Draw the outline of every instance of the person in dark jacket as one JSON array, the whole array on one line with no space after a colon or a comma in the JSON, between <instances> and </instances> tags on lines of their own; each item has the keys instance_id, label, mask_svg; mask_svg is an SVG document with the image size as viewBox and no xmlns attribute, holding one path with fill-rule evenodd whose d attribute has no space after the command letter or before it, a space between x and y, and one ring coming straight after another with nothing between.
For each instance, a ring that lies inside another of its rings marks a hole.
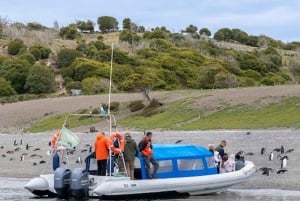
<instances>
[{"instance_id":1,"label":"person in dark jacket","mask_svg":"<svg viewBox=\"0 0 300 201\"><path fill-rule=\"evenodd\" d=\"M225 146L226 148L227 142L226 140L222 140L220 144L216 149L216 151L218 151L222 159L223 159L224 155L226 154L224 150Z\"/></svg>"},{"instance_id":2,"label":"person in dark jacket","mask_svg":"<svg viewBox=\"0 0 300 201\"><path fill-rule=\"evenodd\" d=\"M244 161L241 159L241 157L239 153L238 152L235 156L235 170L237 171L243 168L245 165Z\"/></svg>"},{"instance_id":3,"label":"person in dark jacket","mask_svg":"<svg viewBox=\"0 0 300 201\"><path fill-rule=\"evenodd\" d=\"M153 179L157 177L156 175L158 170L159 166L158 162L154 159L152 148L153 150L152 143L152 132L148 132L147 131L146 136L143 137L138 146L144 160L145 164L146 172L149 179ZM150 162L153 166L153 171L151 175L150 168Z\"/></svg>"},{"instance_id":4,"label":"person in dark jacket","mask_svg":"<svg viewBox=\"0 0 300 201\"><path fill-rule=\"evenodd\" d=\"M129 132L125 133L125 140L124 157L126 168L127 174L133 181L134 177L134 165L135 157L137 156L138 152L138 148L136 143L134 139L133 140Z\"/></svg>"}]
</instances>

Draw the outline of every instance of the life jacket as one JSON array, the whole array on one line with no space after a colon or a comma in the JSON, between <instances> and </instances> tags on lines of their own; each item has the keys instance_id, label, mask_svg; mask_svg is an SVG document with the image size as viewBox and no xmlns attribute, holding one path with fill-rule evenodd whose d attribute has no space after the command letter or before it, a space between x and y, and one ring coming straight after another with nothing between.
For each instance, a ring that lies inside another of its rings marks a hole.
<instances>
[{"instance_id":1,"label":"life jacket","mask_svg":"<svg viewBox=\"0 0 300 201\"><path fill-rule=\"evenodd\" d=\"M58 130L53 136L51 140L51 147L54 149L56 149L56 145L57 141L61 134L61 130Z\"/></svg>"},{"instance_id":2,"label":"life jacket","mask_svg":"<svg viewBox=\"0 0 300 201\"><path fill-rule=\"evenodd\" d=\"M142 154L142 156L150 156L154 153L153 152L151 148L151 142L147 137L143 137L141 142L139 146L142 146L140 147L139 147Z\"/></svg>"},{"instance_id":3,"label":"life jacket","mask_svg":"<svg viewBox=\"0 0 300 201\"><path fill-rule=\"evenodd\" d=\"M122 134L118 133L119 132L115 132L110 135L110 147L111 151L115 154L119 154L123 152L124 152L125 142L123 137Z\"/></svg>"}]
</instances>

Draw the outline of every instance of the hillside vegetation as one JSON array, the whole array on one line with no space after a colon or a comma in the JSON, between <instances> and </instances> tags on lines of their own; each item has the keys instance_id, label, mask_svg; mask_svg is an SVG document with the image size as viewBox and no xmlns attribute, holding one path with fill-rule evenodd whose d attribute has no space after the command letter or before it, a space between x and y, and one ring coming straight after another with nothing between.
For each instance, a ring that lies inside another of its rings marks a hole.
<instances>
[{"instance_id":1,"label":"hillside vegetation","mask_svg":"<svg viewBox=\"0 0 300 201\"><path fill-rule=\"evenodd\" d=\"M266 36L252 36L239 29L220 28L213 36L207 28L199 29L192 24L180 33L172 33L164 27L157 27L146 31L143 26L138 26L129 19L124 19L121 32L118 28L118 23L113 17L103 16L98 18L99 30L102 32L95 32L93 23L89 21L79 21L66 27L60 27L48 28L37 23L29 23L25 25L21 23L2 23L0 27L0 98L3 103L49 96L63 95L69 93L71 89L79 89L86 95L106 93L108 89L111 54L111 45L114 41L113 64L113 92L130 92L143 91L147 94L151 90L206 89L244 87L266 85L296 84L300 79L300 42L284 43Z\"/></svg>"}]
</instances>

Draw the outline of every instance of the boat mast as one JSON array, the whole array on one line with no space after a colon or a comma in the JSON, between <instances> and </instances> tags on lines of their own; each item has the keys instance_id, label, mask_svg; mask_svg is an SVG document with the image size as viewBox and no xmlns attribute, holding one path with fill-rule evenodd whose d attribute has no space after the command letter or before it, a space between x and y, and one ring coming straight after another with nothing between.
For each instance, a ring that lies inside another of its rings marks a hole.
<instances>
[{"instance_id":1,"label":"boat mast","mask_svg":"<svg viewBox=\"0 0 300 201\"><path fill-rule=\"evenodd\" d=\"M114 44L112 41L111 50L111 61L110 72L109 89L108 105L108 109L107 114L109 118L109 134L113 133L112 132L112 115L110 113L111 96L112 80L112 72L113 56L113 52ZM109 176L112 176L111 167L112 169L112 151L113 150L109 149L109 169L108 173L109 171Z\"/></svg>"},{"instance_id":2,"label":"boat mast","mask_svg":"<svg viewBox=\"0 0 300 201\"><path fill-rule=\"evenodd\" d=\"M111 97L112 80L112 72L113 56L113 52L114 44L112 41L111 50L111 60L110 73L109 88L109 93L108 108L108 115L110 115L110 111Z\"/></svg>"}]
</instances>

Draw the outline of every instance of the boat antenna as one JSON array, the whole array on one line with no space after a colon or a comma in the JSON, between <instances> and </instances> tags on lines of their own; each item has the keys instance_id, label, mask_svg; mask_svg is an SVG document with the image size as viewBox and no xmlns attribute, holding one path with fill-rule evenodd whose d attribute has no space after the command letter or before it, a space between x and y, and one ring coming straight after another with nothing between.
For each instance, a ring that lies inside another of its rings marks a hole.
<instances>
[{"instance_id":1,"label":"boat antenna","mask_svg":"<svg viewBox=\"0 0 300 201\"><path fill-rule=\"evenodd\" d=\"M109 88L109 92L108 107L108 115L110 115L110 111L111 97L112 80L112 70L113 58L113 54L114 44L112 41L111 50L111 60L110 73Z\"/></svg>"}]
</instances>

